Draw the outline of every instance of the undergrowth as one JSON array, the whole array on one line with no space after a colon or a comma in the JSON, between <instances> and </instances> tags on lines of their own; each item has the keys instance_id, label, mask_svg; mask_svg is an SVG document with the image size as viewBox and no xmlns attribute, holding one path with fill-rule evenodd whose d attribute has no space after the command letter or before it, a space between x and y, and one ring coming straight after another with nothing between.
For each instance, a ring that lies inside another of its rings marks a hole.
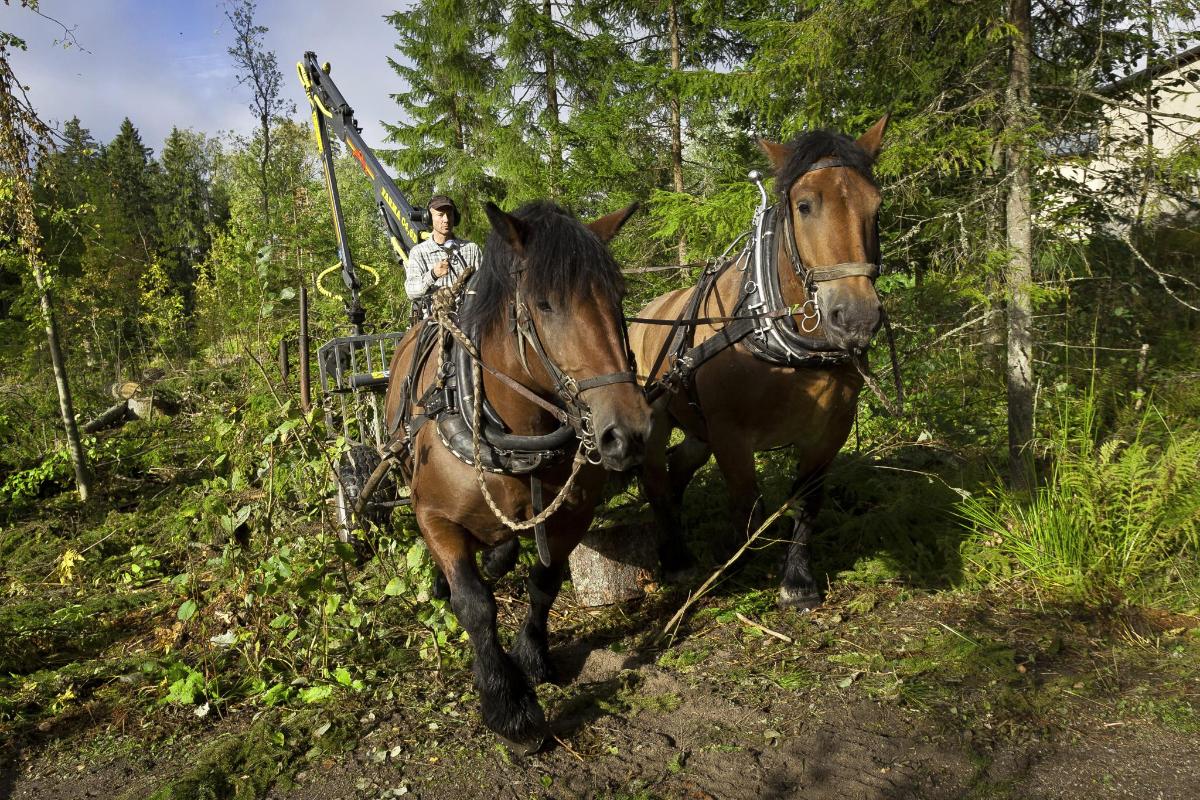
<instances>
[{"instance_id":1,"label":"undergrowth","mask_svg":"<svg viewBox=\"0 0 1200 800\"><path fill-rule=\"evenodd\" d=\"M996 578L1015 576L1035 581L1075 599L1107 604L1122 599L1135 602L1164 603L1186 611L1200 608L1200 588L1195 570L1189 566L1200 551L1200 431L1173 427L1150 405L1131 427L1104 437L1097 423L1097 407L1092 395L1080 401L1061 399L1057 434L1043 443L1049 466L1045 480L1029 497L997 486L981 496L965 497L958 509L964 520L974 527L977 544L1001 557L981 559L986 571Z\"/></svg>"}]
</instances>

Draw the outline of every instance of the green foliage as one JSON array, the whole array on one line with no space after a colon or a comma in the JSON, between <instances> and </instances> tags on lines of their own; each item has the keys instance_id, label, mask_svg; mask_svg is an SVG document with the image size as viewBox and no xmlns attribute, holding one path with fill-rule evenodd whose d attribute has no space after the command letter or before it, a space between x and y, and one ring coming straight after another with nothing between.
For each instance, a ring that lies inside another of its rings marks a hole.
<instances>
[{"instance_id":1,"label":"green foliage","mask_svg":"<svg viewBox=\"0 0 1200 800\"><path fill-rule=\"evenodd\" d=\"M1178 565L1196 556L1200 540L1200 432L1167 429L1154 410L1148 410L1131 436L1098 437L1095 400L1090 396L1081 401L1063 400L1059 436L1046 445L1051 461L1046 482L1028 499L997 488L984 498L967 497L960 506L962 517L974 526L980 545L992 548L1012 562L1016 576L1035 580L1072 597L1087 600L1139 599L1160 596L1166 580L1175 575ZM1186 601L1195 606L1195 595Z\"/></svg>"}]
</instances>

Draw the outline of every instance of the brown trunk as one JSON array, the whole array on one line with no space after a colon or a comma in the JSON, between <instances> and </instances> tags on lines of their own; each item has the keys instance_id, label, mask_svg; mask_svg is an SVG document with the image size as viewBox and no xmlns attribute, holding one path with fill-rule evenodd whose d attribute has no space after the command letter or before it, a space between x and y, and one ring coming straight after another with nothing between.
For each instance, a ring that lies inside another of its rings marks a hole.
<instances>
[{"instance_id":1,"label":"brown trunk","mask_svg":"<svg viewBox=\"0 0 1200 800\"><path fill-rule=\"evenodd\" d=\"M1015 34L1011 47L1009 80L1006 95L1006 106L1008 189L1006 216L1006 229L1009 260L1006 270L1007 307L1007 401L1010 479L1014 488L1025 489L1032 485L1030 443L1033 437L1033 343L1031 287L1032 283L1032 217L1029 161L1024 140L1030 118L1030 87L1031 33L1030 0L1010 0L1009 15Z\"/></svg>"},{"instance_id":2,"label":"brown trunk","mask_svg":"<svg viewBox=\"0 0 1200 800\"><path fill-rule=\"evenodd\" d=\"M42 266L31 257L31 266L40 295L41 308L56 384L66 439L76 478L77 489L81 500L88 500L92 491L92 477L81 444L78 427L74 416L73 403L66 365L60 343L50 290L45 279Z\"/></svg>"},{"instance_id":3,"label":"brown trunk","mask_svg":"<svg viewBox=\"0 0 1200 800\"><path fill-rule=\"evenodd\" d=\"M308 299L307 286L303 283L300 288L300 313L298 354L301 410L306 414L311 410L311 401L309 373Z\"/></svg>"},{"instance_id":4,"label":"brown trunk","mask_svg":"<svg viewBox=\"0 0 1200 800\"><path fill-rule=\"evenodd\" d=\"M1143 102L1145 138L1143 152L1144 162L1141 188L1139 194L1135 222L1137 226L1142 226L1154 172L1155 80L1152 74L1148 73ZM1146 62L1148 68L1153 62L1155 57L1154 46L1154 24L1153 3L1146 3L1146 20L1147 42Z\"/></svg>"},{"instance_id":5,"label":"brown trunk","mask_svg":"<svg viewBox=\"0 0 1200 800\"><path fill-rule=\"evenodd\" d=\"M681 102L678 89L674 89L670 100L671 114L671 143L673 186L675 192L682 193L684 189L682 143ZM678 19L678 7L677 0L670 0L669 9L669 27L672 73L677 77L681 70L681 46ZM686 238L681 234L678 244L678 262L682 270L686 260Z\"/></svg>"},{"instance_id":6,"label":"brown trunk","mask_svg":"<svg viewBox=\"0 0 1200 800\"><path fill-rule=\"evenodd\" d=\"M559 136L559 105L557 87L555 56L552 44L547 40L543 47L543 52L545 67L547 128L549 136L550 160L549 194L556 199L560 194L560 185L562 162L561 144ZM552 4L550 0L543 0L542 9L548 31L553 26Z\"/></svg>"}]
</instances>

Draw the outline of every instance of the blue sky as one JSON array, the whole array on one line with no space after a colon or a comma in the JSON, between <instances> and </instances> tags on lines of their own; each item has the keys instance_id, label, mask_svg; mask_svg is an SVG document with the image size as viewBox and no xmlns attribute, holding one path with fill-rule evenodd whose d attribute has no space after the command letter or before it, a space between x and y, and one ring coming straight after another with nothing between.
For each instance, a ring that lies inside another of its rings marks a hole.
<instances>
[{"instance_id":1,"label":"blue sky","mask_svg":"<svg viewBox=\"0 0 1200 800\"><path fill-rule=\"evenodd\" d=\"M219 0L41 0L40 11L72 28L80 47L63 47L63 28L14 5L0 5L0 29L24 37L30 49L12 54L13 67L43 118L53 125L77 115L98 141L106 142L114 136L122 119L128 115L156 155L172 126L188 127L210 134L232 131L248 134L256 124L248 109L249 91L237 85L233 66L226 50L232 37ZM354 110L369 145L383 144L383 129L378 120L398 121L400 108L388 96L405 88L386 60L395 53L395 31L382 17L409 4L400 0L259 0L256 20L269 28L264 41L276 54L283 77L283 93L305 114L308 108L293 67L307 49L333 64L332 75Z\"/></svg>"}]
</instances>

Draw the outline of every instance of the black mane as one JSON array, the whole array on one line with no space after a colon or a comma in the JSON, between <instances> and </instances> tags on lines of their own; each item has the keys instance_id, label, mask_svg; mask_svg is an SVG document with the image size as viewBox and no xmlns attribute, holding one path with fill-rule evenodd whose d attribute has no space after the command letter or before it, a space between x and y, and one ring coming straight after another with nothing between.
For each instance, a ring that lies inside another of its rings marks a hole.
<instances>
[{"instance_id":1,"label":"black mane","mask_svg":"<svg viewBox=\"0 0 1200 800\"><path fill-rule=\"evenodd\" d=\"M461 319L464 330L476 340L507 316L517 283L529 302L544 300L560 305L573 298L585 297L591 302L607 301L619 312L626 285L619 267L605 243L568 211L550 201L534 201L523 206L511 215L523 221L528 229L523 255L518 255L504 238L494 231L489 234L480 268L467 287L470 292L462 310Z\"/></svg>"},{"instance_id":2,"label":"black mane","mask_svg":"<svg viewBox=\"0 0 1200 800\"><path fill-rule=\"evenodd\" d=\"M792 155L786 164L776 172L775 189L782 195L786 195L794 183L817 162L826 157L833 157L841 160L861 174L874 185L875 181L872 172L872 159L853 139L843 134L821 130L799 134L787 143Z\"/></svg>"}]
</instances>

